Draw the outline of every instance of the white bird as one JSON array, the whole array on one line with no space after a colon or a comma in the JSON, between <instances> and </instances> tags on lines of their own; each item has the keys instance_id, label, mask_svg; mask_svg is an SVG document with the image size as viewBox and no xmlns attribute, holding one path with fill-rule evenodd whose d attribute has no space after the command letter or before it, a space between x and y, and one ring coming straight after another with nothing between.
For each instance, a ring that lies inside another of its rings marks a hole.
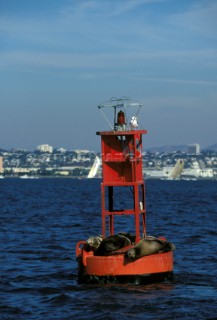
<instances>
[{"instance_id":1,"label":"white bird","mask_svg":"<svg viewBox=\"0 0 217 320\"><path fill-rule=\"evenodd\" d=\"M138 127L138 122L136 117L134 116L132 116L130 123L131 129L134 129Z\"/></svg>"}]
</instances>

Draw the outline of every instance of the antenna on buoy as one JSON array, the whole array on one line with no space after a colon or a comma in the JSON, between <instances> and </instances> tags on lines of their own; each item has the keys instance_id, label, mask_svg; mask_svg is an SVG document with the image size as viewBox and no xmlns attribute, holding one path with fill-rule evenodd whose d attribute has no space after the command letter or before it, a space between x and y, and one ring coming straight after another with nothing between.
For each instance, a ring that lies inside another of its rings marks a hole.
<instances>
[{"instance_id":1,"label":"antenna on buoy","mask_svg":"<svg viewBox=\"0 0 217 320\"><path fill-rule=\"evenodd\" d=\"M108 101L98 105L98 108L102 114L111 129L115 131L121 131L134 129L138 127L138 120L137 116L142 106L143 105L139 103L135 101L134 101L128 97L117 98L113 97ZM104 110L106 108L113 108L114 112L113 121L113 125L111 124L111 120L108 119ZM131 119L129 123L128 122L128 114L131 109L131 107L135 108L137 110L134 110L134 114L131 115Z\"/></svg>"}]
</instances>

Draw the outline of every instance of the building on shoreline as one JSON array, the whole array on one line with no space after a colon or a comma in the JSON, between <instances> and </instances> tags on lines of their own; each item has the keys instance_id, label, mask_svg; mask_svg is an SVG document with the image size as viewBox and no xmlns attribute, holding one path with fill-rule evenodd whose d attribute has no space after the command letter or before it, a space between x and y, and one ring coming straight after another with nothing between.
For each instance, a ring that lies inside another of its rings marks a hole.
<instances>
[{"instance_id":1,"label":"building on shoreline","mask_svg":"<svg viewBox=\"0 0 217 320\"><path fill-rule=\"evenodd\" d=\"M53 151L53 147L47 144L44 144L37 146L36 150L41 151L39 152L44 152L47 153L45 152L52 153Z\"/></svg>"},{"instance_id":2,"label":"building on shoreline","mask_svg":"<svg viewBox=\"0 0 217 320\"><path fill-rule=\"evenodd\" d=\"M87 177L94 162L97 156L101 158L100 154L93 151L85 150L69 150L58 148L60 149L53 149L52 153L48 151L39 151L37 150L32 152L25 150L0 150L0 169L3 175L9 177L18 177L24 174L35 176L68 177ZM197 153L175 152L164 153L156 152L147 152L143 154L144 173L146 178L169 179L175 179L182 178L186 179L191 178L202 179L215 179L217 176L217 151L203 151L198 154ZM176 163L181 160L183 160L183 168L179 175L171 176L171 175ZM99 169L101 170L101 164ZM100 176L100 173L96 176Z\"/></svg>"},{"instance_id":3,"label":"building on shoreline","mask_svg":"<svg viewBox=\"0 0 217 320\"><path fill-rule=\"evenodd\" d=\"M198 144L192 144L188 146L188 153L191 154L200 154L200 145Z\"/></svg>"},{"instance_id":4,"label":"building on shoreline","mask_svg":"<svg viewBox=\"0 0 217 320\"><path fill-rule=\"evenodd\" d=\"M3 166L3 158L4 157L0 156L0 173L3 173L3 169L4 171Z\"/></svg>"}]
</instances>

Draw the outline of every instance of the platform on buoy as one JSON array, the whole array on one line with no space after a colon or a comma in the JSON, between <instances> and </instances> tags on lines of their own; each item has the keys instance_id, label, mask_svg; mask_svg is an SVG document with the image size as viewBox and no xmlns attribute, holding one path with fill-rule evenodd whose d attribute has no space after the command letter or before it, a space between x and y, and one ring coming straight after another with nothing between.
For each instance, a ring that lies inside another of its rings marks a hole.
<instances>
[{"instance_id":1,"label":"platform on buoy","mask_svg":"<svg viewBox=\"0 0 217 320\"><path fill-rule=\"evenodd\" d=\"M111 249L111 252L99 252L93 248L87 248L87 241L79 241L76 246L76 258L78 262L78 274L79 280L87 283L92 282L104 283L107 282L135 283L139 284L172 278L173 268L173 251L168 249L148 252L148 254L132 260L128 258L127 252L143 241L139 240L147 239L146 220L145 190L142 166L142 135L147 133L147 131L138 129L137 115L142 105L125 98L117 99L110 99L110 101L97 107L101 110L105 107L112 107L114 111L114 124L109 131L101 131L96 133L101 137L102 165L101 202L102 226L102 240L109 239L118 234L118 232L115 227L115 216L131 216L134 220L134 227L133 234L135 239L123 247ZM119 195L118 190L124 190L129 187L131 191L131 197L124 207L118 205ZM128 123L127 114L129 107L138 107L136 114L132 116ZM163 240L155 238L147 240L159 242Z\"/></svg>"}]
</instances>

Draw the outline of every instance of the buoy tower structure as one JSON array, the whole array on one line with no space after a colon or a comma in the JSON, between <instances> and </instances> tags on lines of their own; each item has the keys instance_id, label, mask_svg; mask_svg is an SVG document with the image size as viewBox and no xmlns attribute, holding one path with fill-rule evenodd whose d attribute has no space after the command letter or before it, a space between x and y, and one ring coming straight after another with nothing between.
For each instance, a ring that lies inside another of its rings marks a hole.
<instances>
[{"instance_id":1,"label":"buoy tower structure","mask_svg":"<svg viewBox=\"0 0 217 320\"><path fill-rule=\"evenodd\" d=\"M102 169L101 196L102 234L103 239L117 233L115 222L116 216L131 216L134 220L134 226L135 244L147 236L146 221L145 186L143 176L142 149L142 141L143 135L147 134L147 130L138 128L137 115L142 105L132 101L128 98L113 98L108 102L97 107L103 114L110 126L112 130L104 131L100 131L95 133L101 137ZM79 280L86 282L134 282L141 283L158 280L171 277L173 270L173 252L167 252L154 254L140 258L134 261L127 261L125 257L125 253L131 246L123 248L110 255L104 256L94 255L94 251L85 251L85 241L78 241L76 248L76 256L78 263L78 272ZM124 193L125 188L130 188L132 199L132 207L116 207L117 202L120 190ZM113 127L102 110L106 107L113 108L114 112ZM131 106L136 112L128 124L128 119L127 112Z\"/></svg>"}]
</instances>

